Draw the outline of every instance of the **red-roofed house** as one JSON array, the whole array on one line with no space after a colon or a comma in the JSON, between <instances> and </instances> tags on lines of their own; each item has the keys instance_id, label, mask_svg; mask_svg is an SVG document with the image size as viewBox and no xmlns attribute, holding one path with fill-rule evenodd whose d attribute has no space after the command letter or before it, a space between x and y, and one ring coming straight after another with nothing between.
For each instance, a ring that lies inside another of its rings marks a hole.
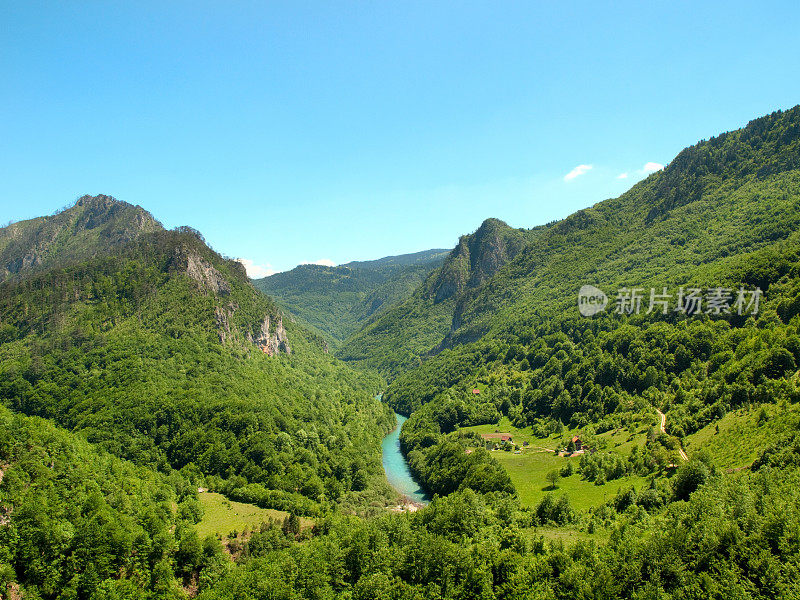
<instances>
[{"instance_id":1,"label":"red-roofed house","mask_svg":"<svg viewBox=\"0 0 800 600\"><path fill-rule=\"evenodd\" d=\"M512 441L512 435L507 433L501 433L497 432L495 433L489 433L481 434L481 437L485 440Z\"/></svg>"}]
</instances>

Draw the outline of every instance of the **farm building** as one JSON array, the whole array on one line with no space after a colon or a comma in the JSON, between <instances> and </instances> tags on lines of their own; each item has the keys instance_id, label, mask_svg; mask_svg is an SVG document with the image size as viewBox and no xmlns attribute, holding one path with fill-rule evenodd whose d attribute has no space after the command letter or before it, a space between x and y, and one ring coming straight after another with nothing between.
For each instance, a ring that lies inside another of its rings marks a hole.
<instances>
[{"instance_id":1,"label":"farm building","mask_svg":"<svg viewBox=\"0 0 800 600\"><path fill-rule=\"evenodd\" d=\"M507 433L501 433L497 432L495 433L489 433L481 434L481 436L484 440L491 441L512 441L512 435Z\"/></svg>"}]
</instances>

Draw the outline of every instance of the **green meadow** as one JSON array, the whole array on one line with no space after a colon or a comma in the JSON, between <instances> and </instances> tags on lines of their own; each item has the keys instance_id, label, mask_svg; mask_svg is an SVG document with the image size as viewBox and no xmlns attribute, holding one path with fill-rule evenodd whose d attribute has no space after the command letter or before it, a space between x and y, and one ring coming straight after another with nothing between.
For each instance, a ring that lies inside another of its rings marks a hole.
<instances>
[{"instance_id":1,"label":"green meadow","mask_svg":"<svg viewBox=\"0 0 800 600\"><path fill-rule=\"evenodd\" d=\"M635 476L626 477L598 485L586 480L577 472L580 456L568 457L555 455L554 449L573 436L582 434L578 429L569 430L543 438L534 436L530 427L515 428L506 416L498 423L461 428L481 434L498 432L511 434L514 442L522 449L520 455L510 451L496 450L491 455L506 469L516 489L522 506L535 506L547 493L566 494L574 510L584 510L601 504L615 495L619 489L632 486L639 490L646 482L646 478ZM626 457L634 445L645 446L646 432L650 425L657 426L658 418L654 412L652 423L633 425L629 428L621 428L596 435L595 440L607 451L618 452ZM546 478L547 472L564 467L569 462L573 463L573 475L559 480L556 488L552 489ZM528 446L524 448L523 443L528 441Z\"/></svg>"},{"instance_id":2,"label":"green meadow","mask_svg":"<svg viewBox=\"0 0 800 600\"><path fill-rule=\"evenodd\" d=\"M800 426L800 407L796 404L789 404L785 402L780 404L767 404L754 408L745 407L728 413L715 423L710 424L686 438L684 444L689 457L701 447L710 454L716 466L726 469L739 469L750 466L759 455L762 449L777 439L798 430Z\"/></svg>"},{"instance_id":3,"label":"green meadow","mask_svg":"<svg viewBox=\"0 0 800 600\"><path fill-rule=\"evenodd\" d=\"M535 506L546 493L566 494L569 498L570 503L575 510L584 510L601 504L614 496L620 488L633 485L638 490L645 484L646 479L642 477L627 477L610 481L602 485L597 485L583 479L577 472L570 476L559 480L556 488L552 489L545 477L548 472L555 468L563 467L567 461L573 461L576 468L578 459L561 457L546 453L528 452L518 455L508 452L496 451L492 454L508 472L517 490L521 506Z\"/></svg>"},{"instance_id":4,"label":"green meadow","mask_svg":"<svg viewBox=\"0 0 800 600\"><path fill-rule=\"evenodd\" d=\"M607 540L610 536L609 530L599 527L592 533L570 527L553 527L542 526L538 527L533 527L526 530L529 534L531 539L535 539L540 536L549 542L562 543L567 547L578 542L586 542L593 541L599 543Z\"/></svg>"},{"instance_id":5,"label":"green meadow","mask_svg":"<svg viewBox=\"0 0 800 600\"><path fill-rule=\"evenodd\" d=\"M222 538L227 538L231 532L235 530L240 534L247 528L251 530L260 528L260 524L271 520L282 523L289 513L278 510L261 508L254 505L229 500L221 494L212 492L204 492L198 495L203 512L203 518L197 525L198 534L201 539L209 535L218 535ZM301 518L301 528L313 524L313 520Z\"/></svg>"}]
</instances>

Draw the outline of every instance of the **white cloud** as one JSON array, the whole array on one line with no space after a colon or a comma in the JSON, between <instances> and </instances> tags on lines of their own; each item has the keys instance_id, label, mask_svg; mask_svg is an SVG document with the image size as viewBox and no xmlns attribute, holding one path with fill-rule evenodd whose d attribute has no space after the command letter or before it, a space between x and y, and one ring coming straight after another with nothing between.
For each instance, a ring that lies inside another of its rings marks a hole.
<instances>
[{"instance_id":1,"label":"white cloud","mask_svg":"<svg viewBox=\"0 0 800 600\"><path fill-rule=\"evenodd\" d=\"M660 170L664 168L664 165L654 162L647 162L640 171L645 174L655 172Z\"/></svg>"},{"instance_id":2,"label":"white cloud","mask_svg":"<svg viewBox=\"0 0 800 600\"><path fill-rule=\"evenodd\" d=\"M617 179L624 179L628 178L628 173L626 172L622 172L624 173L620 173L616 178Z\"/></svg>"},{"instance_id":3,"label":"white cloud","mask_svg":"<svg viewBox=\"0 0 800 600\"><path fill-rule=\"evenodd\" d=\"M239 258L238 261L245 266L248 277L255 279L266 277L275 274L277 271L269 264L259 265L254 263L254 261L249 259Z\"/></svg>"},{"instance_id":4,"label":"white cloud","mask_svg":"<svg viewBox=\"0 0 800 600\"><path fill-rule=\"evenodd\" d=\"M593 168L593 165L581 164L572 169L569 173L564 176L564 181L569 181L579 176L584 174Z\"/></svg>"},{"instance_id":5,"label":"white cloud","mask_svg":"<svg viewBox=\"0 0 800 600\"><path fill-rule=\"evenodd\" d=\"M304 261L299 264L312 264L332 267L337 265L335 262L329 259L321 259L314 261Z\"/></svg>"}]
</instances>

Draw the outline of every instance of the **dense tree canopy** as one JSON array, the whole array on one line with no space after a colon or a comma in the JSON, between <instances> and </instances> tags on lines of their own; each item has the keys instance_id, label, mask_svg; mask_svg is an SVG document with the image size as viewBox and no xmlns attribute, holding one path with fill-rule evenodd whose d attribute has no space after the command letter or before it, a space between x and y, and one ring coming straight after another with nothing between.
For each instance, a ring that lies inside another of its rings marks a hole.
<instances>
[{"instance_id":1,"label":"dense tree canopy","mask_svg":"<svg viewBox=\"0 0 800 600\"><path fill-rule=\"evenodd\" d=\"M285 319L293 353L267 356L252 341L267 316L274 325L281 315L273 303L250 286L239 264L219 258L191 231L149 234L109 255L0 286L4 342L0 348L0 398L14 410L55 420L122 457L162 470L187 469L233 497L266 506L315 513L327 502L366 495L365 487L381 487L378 440L392 424L392 413L373 397L380 387L380 379L351 371L324 353L321 341ZM188 275L178 257L196 255L220 275L219 294Z\"/></svg>"}]
</instances>

